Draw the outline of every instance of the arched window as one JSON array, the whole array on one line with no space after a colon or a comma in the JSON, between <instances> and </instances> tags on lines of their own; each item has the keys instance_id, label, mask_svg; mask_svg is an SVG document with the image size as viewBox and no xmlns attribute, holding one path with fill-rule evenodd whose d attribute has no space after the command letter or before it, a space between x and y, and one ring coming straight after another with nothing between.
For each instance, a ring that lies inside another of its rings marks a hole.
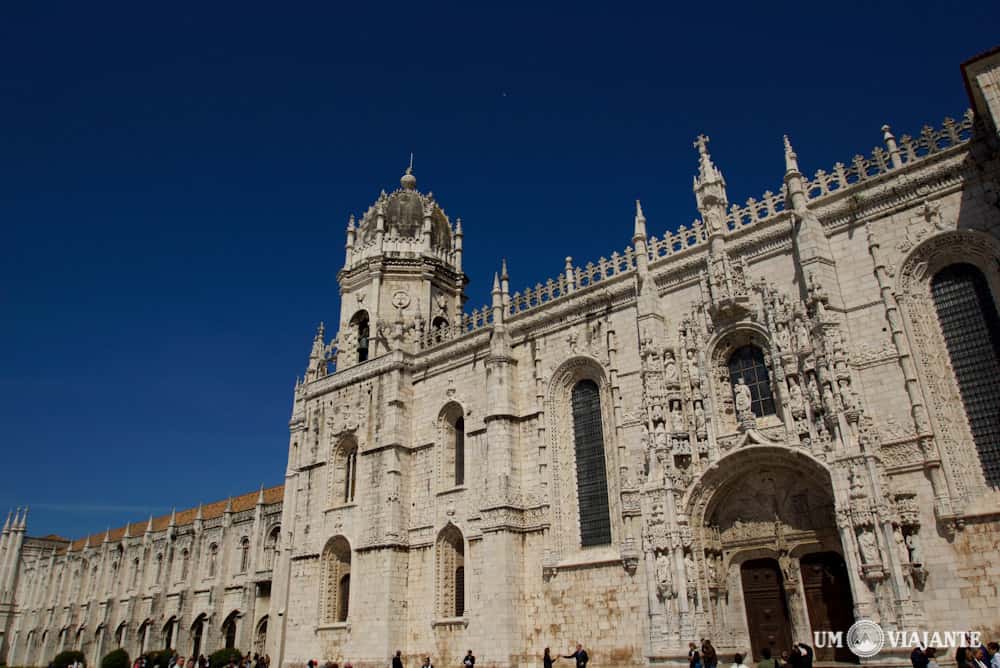
<instances>
[{"instance_id":1,"label":"arched window","mask_svg":"<svg viewBox=\"0 0 1000 668\"><path fill-rule=\"evenodd\" d=\"M137 589L138 585L140 566L140 560L137 558L132 561L131 588L133 590Z\"/></svg>"},{"instance_id":2,"label":"arched window","mask_svg":"<svg viewBox=\"0 0 1000 668\"><path fill-rule=\"evenodd\" d=\"M222 632L224 639L226 649L231 649L236 647L237 624L238 612L233 612L224 620L222 627Z\"/></svg>"},{"instance_id":3,"label":"arched window","mask_svg":"<svg viewBox=\"0 0 1000 668\"><path fill-rule=\"evenodd\" d=\"M274 566L274 562L280 541L280 526L275 526L270 531L265 542L264 555L264 565L266 570L272 570Z\"/></svg>"},{"instance_id":4,"label":"arched window","mask_svg":"<svg viewBox=\"0 0 1000 668\"><path fill-rule=\"evenodd\" d=\"M987 483L992 486L1000 486L1000 373L1000 320L991 291L981 271L971 264L958 263L944 268L933 277L931 284L933 299L970 427Z\"/></svg>"},{"instance_id":5,"label":"arched window","mask_svg":"<svg viewBox=\"0 0 1000 668\"><path fill-rule=\"evenodd\" d=\"M248 570L249 566L250 543L248 537L245 536L240 539L240 572L244 573Z\"/></svg>"},{"instance_id":6,"label":"arched window","mask_svg":"<svg viewBox=\"0 0 1000 668\"><path fill-rule=\"evenodd\" d=\"M90 594L91 596L95 593L99 577L99 567L95 564L91 569L90 575L89 588Z\"/></svg>"},{"instance_id":7,"label":"arched window","mask_svg":"<svg viewBox=\"0 0 1000 668\"><path fill-rule=\"evenodd\" d=\"M351 323L357 342L356 354L357 352L357 362L359 363L367 361L369 357L370 331L369 326L369 318L367 312L360 311L352 317Z\"/></svg>"},{"instance_id":8,"label":"arched window","mask_svg":"<svg viewBox=\"0 0 1000 668\"><path fill-rule=\"evenodd\" d=\"M465 614L464 597L464 539L461 532L454 525L449 524L440 533L436 544L437 598L438 615L443 618L460 617Z\"/></svg>"},{"instance_id":9,"label":"arched window","mask_svg":"<svg viewBox=\"0 0 1000 668\"><path fill-rule=\"evenodd\" d=\"M434 333L434 341L439 342L443 340L445 332L448 326L448 320L441 316L436 316L432 322L432 329Z\"/></svg>"},{"instance_id":10,"label":"arched window","mask_svg":"<svg viewBox=\"0 0 1000 668\"><path fill-rule=\"evenodd\" d=\"M447 485L460 486L465 484L465 430L463 410L459 403L452 402L445 407L440 416L440 434L443 442L442 459L442 484Z\"/></svg>"},{"instance_id":11,"label":"arched window","mask_svg":"<svg viewBox=\"0 0 1000 668\"><path fill-rule=\"evenodd\" d=\"M208 577L213 577L216 575L218 552L218 544L212 543L209 547L208 573Z\"/></svg>"},{"instance_id":12,"label":"arched window","mask_svg":"<svg viewBox=\"0 0 1000 668\"><path fill-rule=\"evenodd\" d=\"M206 619L205 615L203 614L197 617L191 629L192 645L192 650L191 655L197 657L201 654L204 631L204 626Z\"/></svg>"},{"instance_id":13,"label":"arched window","mask_svg":"<svg viewBox=\"0 0 1000 668\"><path fill-rule=\"evenodd\" d=\"M155 578L154 583L157 584L160 582L162 576L163 564L163 553L158 553L155 558L156 563L155 568Z\"/></svg>"},{"instance_id":14,"label":"arched window","mask_svg":"<svg viewBox=\"0 0 1000 668\"><path fill-rule=\"evenodd\" d=\"M358 458L358 449L357 442L351 437L344 437L334 447L331 459L332 464L330 472L330 503L334 505L350 503L354 502L356 489Z\"/></svg>"},{"instance_id":15,"label":"arched window","mask_svg":"<svg viewBox=\"0 0 1000 668\"><path fill-rule=\"evenodd\" d=\"M182 551L181 580L187 580L189 570L190 554L188 549L183 549Z\"/></svg>"},{"instance_id":16,"label":"arched window","mask_svg":"<svg viewBox=\"0 0 1000 668\"><path fill-rule=\"evenodd\" d=\"M175 634L177 623L176 617L171 617L165 625L163 631L164 649L174 649L175 638Z\"/></svg>"},{"instance_id":17,"label":"arched window","mask_svg":"<svg viewBox=\"0 0 1000 668\"><path fill-rule=\"evenodd\" d=\"M268 623L268 617L266 614L259 622L257 628L254 641L254 652L261 655L265 655Z\"/></svg>"},{"instance_id":18,"label":"arched window","mask_svg":"<svg viewBox=\"0 0 1000 668\"><path fill-rule=\"evenodd\" d=\"M763 352L757 347L753 345L745 345L734 351L728 363L731 384L735 386L741 378L750 389L751 401L751 409L756 418L775 414L775 407L768 370L764 358Z\"/></svg>"},{"instance_id":19,"label":"arched window","mask_svg":"<svg viewBox=\"0 0 1000 668\"><path fill-rule=\"evenodd\" d=\"M337 536L329 541L324 549L322 556L322 582L323 590L322 613L322 622L327 624L347 621L349 606L351 558L351 551L349 543L341 536Z\"/></svg>"},{"instance_id":20,"label":"arched window","mask_svg":"<svg viewBox=\"0 0 1000 668\"><path fill-rule=\"evenodd\" d=\"M127 628L127 624L125 622L121 623L116 631L115 638L117 648L121 648L124 644L125 640L125 636Z\"/></svg>"},{"instance_id":21,"label":"arched window","mask_svg":"<svg viewBox=\"0 0 1000 668\"><path fill-rule=\"evenodd\" d=\"M140 655L145 653L148 647L148 637L150 625L150 620L147 619L140 625L138 629L139 653Z\"/></svg>"},{"instance_id":22,"label":"arched window","mask_svg":"<svg viewBox=\"0 0 1000 668\"><path fill-rule=\"evenodd\" d=\"M594 381L586 379L577 382L572 391L572 406L581 546L586 547L611 543L611 529L602 420L602 412L599 388Z\"/></svg>"}]
</instances>

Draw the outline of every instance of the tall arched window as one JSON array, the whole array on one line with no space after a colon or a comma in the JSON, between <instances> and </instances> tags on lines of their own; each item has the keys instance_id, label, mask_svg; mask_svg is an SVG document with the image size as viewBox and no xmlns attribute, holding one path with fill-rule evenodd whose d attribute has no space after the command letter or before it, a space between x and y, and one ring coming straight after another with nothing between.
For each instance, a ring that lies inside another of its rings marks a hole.
<instances>
[{"instance_id":1,"label":"tall arched window","mask_svg":"<svg viewBox=\"0 0 1000 668\"><path fill-rule=\"evenodd\" d=\"M139 575L140 567L140 560L137 558L132 561L131 585L131 589L135 590L138 586Z\"/></svg>"},{"instance_id":2,"label":"tall arched window","mask_svg":"<svg viewBox=\"0 0 1000 668\"><path fill-rule=\"evenodd\" d=\"M349 503L353 503L355 498L358 461L358 449L357 442L351 437L345 437L335 445L331 458L332 464L330 474L330 503L335 505Z\"/></svg>"},{"instance_id":3,"label":"tall arched window","mask_svg":"<svg viewBox=\"0 0 1000 668\"><path fill-rule=\"evenodd\" d=\"M366 311L360 311L353 316L350 324L354 331L357 343L356 353L358 363L367 361L369 357L370 331L369 326L369 318Z\"/></svg>"},{"instance_id":4,"label":"tall arched window","mask_svg":"<svg viewBox=\"0 0 1000 668\"><path fill-rule=\"evenodd\" d=\"M264 555L264 563L266 571L274 568L274 562L280 540L280 526L274 526L269 532L265 542Z\"/></svg>"},{"instance_id":5,"label":"tall arched window","mask_svg":"<svg viewBox=\"0 0 1000 668\"><path fill-rule=\"evenodd\" d=\"M188 576L190 559L190 553L188 549L183 549L181 556L182 560L181 569L181 580L186 580Z\"/></svg>"},{"instance_id":6,"label":"tall arched window","mask_svg":"<svg viewBox=\"0 0 1000 668\"><path fill-rule=\"evenodd\" d=\"M154 583L157 584L160 582L162 576L163 564L163 553L158 553L155 558L156 563L155 568L155 578Z\"/></svg>"},{"instance_id":7,"label":"tall arched window","mask_svg":"<svg viewBox=\"0 0 1000 668\"><path fill-rule=\"evenodd\" d=\"M233 612L224 620L222 628L222 632L225 644L225 648L230 649L235 648L236 644L237 624L238 612Z\"/></svg>"},{"instance_id":8,"label":"tall arched window","mask_svg":"<svg viewBox=\"0 0 1000 668\"><path fill-rule=\"evenodd\" d=\"M192 645L192 656L197 657L201 654L204 631L204 625L207 617L203 614L197 617L191 629Z\"/></svg>"},{"instance_id":9,"label":"tall arched window","mask_svg":"<svg viewBox=\"0 0 1000 668\"><path fill-rule=\"evenodd\" d=\"M750 390L752 412L757 418L775 414L775 405L768 371L762 350L754 345L745 345L734 351L728 363L731 384L735 386L741 378Z\"/></svg>"},{"instance_id":10,"label":"tall arched window","mask_svg":"<svg viewBox=\"0 0 1000 668\"><path fill-rule=\"evenodd\" d=\"M175 637L175 632L177 624L176 617L171 617L164 626L163 631L164 649L174 649Z\"/></svg>"},{"instance_id":11,"label":"tall arched window","mask_svg":"<svg viewBox=\"0 0 1000 668\"><path fill-rule=\"evenodd\" d=\"M208 572L208 577L213 577L216 575L218 554L218 546L216 543L212 543L209 547Z\"/></svg>"},{"instance_id":12,"label":"tall arched window","mask_svg":"<svg viewBox=\"0 0 1000 668\"><path fill-rule=\"evenodd\" d=\"M577 382L572 391L572 406L581 546L586 547L611 543L611 529L602 420L602 412L599 388L594 381L586 379Z\"/></svg>"},{"instance_id":13,"label":"tall arched window","mask_svg":"<svg viewBox=\"0 0 1000 668\"><path fill-rule=\"evenodd\" d=\"M444 334L448 326L448 320L441 316L436 316L432 322L432 327L435 342L439 342L443 340Z\"/></svg>"},{"instance_id":14,"label":"tall arched window","mask_svg":"<svg viewBox=\"0 0 1000 668\"><path fill-rule=\"evenodd\" d=\"M327 624L347 621L349 606L351 558L351 551L350 546L346 539L341 536L337 536L329 541L324 549L322 556L322 622Z\"/></svg>"},{"instance_id":15,"label":"tall arched window","mask_svg":"<svg viewBox=\"0 0 1000 668\"><path fill-rule=\"evenodd\" d=\"M464 484L465 478L465 430L463 409L457 402L450 402L442 411L439 417L439 434L442 446L441 455L441 483L445 486L460 486Z\"/></svg>"},{"instance_id":16,"label":"tall arched window","mask_svg":"<svg viewBox=\"0 0 1000 668\"><path fill-rule=\"evenodd\" d=\"M240 573L245 573L249 566L250 543L248 537L245 536L241 538L240 545Z\"/></svg>"},{"instance_id":17,"label":"tall arched window","mask_svg":"<svg viewBox=\"0 0 1000 668\"><path fill-rule=\"evenodd\" d=\"M460 617L465 614L464 599L464 539L462 533L453 524L448 524L439 534L436 546L436 560L437 582L436 592L438 615L443 618Z\"/></svg>"},{"instance_id":18,"label":"tall arched window","mask_svg":"<svg viewBox=\"0 0 1000 668\"><path fill-rule=\"evenodd\" d=\"M115 635L116 647L120 648L124 645L127 628L127 624L124 622L122 622L116 631Z\"/></svg>"},{"instance_id":19,"label":"tall arched window","mask_svg":"<svg viewBox=\"0 0 1000 668\"><path fill-rule=\"evenodd\" d=\"M931 282L932 295L973 438L987 483L993 486L1000 486L1000 386L1000 320L991 291L983 274L976 266L960 262L944 268L934 276Z\"/></svg>"}]
</instances>

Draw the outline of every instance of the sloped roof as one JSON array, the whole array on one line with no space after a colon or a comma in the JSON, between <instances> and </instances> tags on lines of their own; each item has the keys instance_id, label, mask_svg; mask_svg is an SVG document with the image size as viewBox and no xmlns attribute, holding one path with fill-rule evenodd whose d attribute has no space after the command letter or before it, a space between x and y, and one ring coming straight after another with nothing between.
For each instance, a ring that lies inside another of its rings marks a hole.
<instances>
[{"instance_id":1,"label":"sloped roof","mask_svg":"<svg viewBox=\"0 0 1000 668\"><path fill-rule=\"evenodd\" d=\"M206 520L221 517L231 500L233 513L252 509L256 506L260 490L202 505L202 518ZM111 542L119 541L124 537L127 529L130 536L134 537L141 536L145 533L148 523L148 518L110 530L107 535ZM80 551L88 542L92 546L100 545L105 540L105 531L74 540L69 547L69 551ZM263 489L264 505L279 503L283 498L284 486L280 485ZM176 512L176 526L183 526L193 523L198 513L198 506ZM163 531L170 525L171 514L153 517L152 528L154 532Z\"/></svg>"}]
</instances>

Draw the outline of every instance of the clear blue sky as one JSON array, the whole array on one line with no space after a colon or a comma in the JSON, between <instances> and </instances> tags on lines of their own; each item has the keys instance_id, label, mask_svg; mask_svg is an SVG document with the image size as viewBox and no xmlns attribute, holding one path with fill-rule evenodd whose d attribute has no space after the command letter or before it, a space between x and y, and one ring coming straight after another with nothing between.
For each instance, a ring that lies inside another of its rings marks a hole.
<instances>
[{"instance_id":1,"label":"clear blue sky","mask_svg":"<svg viewBox=\"0 0 1000 668\"><path fill-rule=\"evenodd\" d=\"M29 533L77 535L283 481L293 381L303 371L316 323L334 321L347 215L364 212L382 188L394 188L412 150L420 189L433 191L450 216L463 218L471 306L486 303L491 275L506 254L515 289L556 275L567 253L584 262L623 248L630 240L634 199L641 197L653 234L691 222L696 214L690 183L697 164L692 138L704 131L735 202L779 187L783 171L781 135L790 134L807 173L873 148L886 121L901 135L968 107L958 64L1000 42L1000 3L732 3L571 4L561 11L548 3L340 4L183 3L154 8L145 3L5 3L0 12L0 273L0 508L31 503Z\"/></svg>"}]
</instances>

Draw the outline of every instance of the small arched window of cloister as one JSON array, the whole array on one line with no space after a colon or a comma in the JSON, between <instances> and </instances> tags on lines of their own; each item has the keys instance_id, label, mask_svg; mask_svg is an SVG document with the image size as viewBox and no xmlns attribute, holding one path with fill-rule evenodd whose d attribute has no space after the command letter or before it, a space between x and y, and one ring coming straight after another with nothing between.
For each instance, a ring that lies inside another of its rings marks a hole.
<instances>
[{"instance_id":1,"label":"small arched window of cloister","mask_svg":"<svg viewBox=\"0 0 1000 668\"><path fill-rule=\"evenodd\" d=\"M463 408L456 402L450 402L442 410L439 416L439 442L441 446L441 478L444 488L464 486L466 478L466 435Z\"/></svg>"},{"instance_id":2,"label":"small arched window of cloister","mask_svg":"<svg viewBox=\"0 0 1000 668\"><path fill-rule=\"evenodd\" d=\"M354 503L356 492L358 460L358 443L353 437L349 436L340 440L334 448L332 459L333 466L330 471L331 479L331 502L334 506Z\"/></svg>"}]
</instances>

